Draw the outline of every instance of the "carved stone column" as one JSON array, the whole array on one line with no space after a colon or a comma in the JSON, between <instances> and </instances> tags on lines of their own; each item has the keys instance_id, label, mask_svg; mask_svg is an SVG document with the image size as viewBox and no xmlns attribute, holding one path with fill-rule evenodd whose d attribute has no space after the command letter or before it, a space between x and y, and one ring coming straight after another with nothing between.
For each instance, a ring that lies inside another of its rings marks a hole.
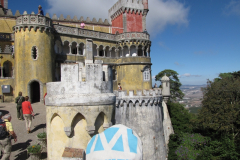
<instances>
[{"instance_id":1,"label":"carved stone column","mask_svg":"<svg viewBox=\"0 0 240 160\"><path fill-rule=\"evenodd\" d=\"M112 51L110 49L109 54L110 52L110 57L112 57L111 54Z\"/></svg>"},{"instance_id":2,"label":"carved stone column","mask_svg":"<svg viewBox=\"0 0 240 160\"><path fill-rule=\"evenodd\" d=\"M147 53L147 57L151 57L149 55L149 46L146 51Z\"/></svg>"},{"instance_id":3,"label":"carved stone column","mask_svg":"<svg viewBox=\"0 0 240 160\"><path fill-rule=\"evenodd\" d=\"M86 50L86 45L84 45L83 50L83 54L85 57L86 52L85 54Z\"/></svg>"},{"instance_id":4,"label":"carved stone column","mask_svg":"<svg viewBox=\"0 0 240 160\"><path fill-rule=\"evenodd\" d=\"M3 76L3 67L1 67L1 78L5 78Z\"/></svg>"},{"instance_id":5,"label":"carved stone column","mask_svg":"<svg viewBox=\"0 0 240 160\"><path fill-rule=\"evenodd\" d=\"M136 48L136 53L138 57L138 45Z\"/></svg>"},{"instance_id":6,"label":"carved stone column","mask_svg":"<svg viewBox=\"0 0 240 160\"><path fill-rule=\"evenodd\" d=\"M99 55L99 47L95 48L97 49L97 58Z\"/></svg>"},{"instance_id":7,"label":"carved stone column","mask_svg":"<svg viewBox=\"0 0 240 160\"><path fill-rule=\"evenodd\" d=\"M79 45L77 45L77 55L79 55Z\"/></svg>"},{"instance_id":8,"label":"carved stone column","mask_svg":"<svg viewBox=\"0 0 240 160\"><path fill-rule=\"evenodd\" d=\"M145 55L145 52L144 54L145 47L142 47L142 57L146 56Z\"/></svg>"},{"instance_id":9,"label":"carved stone column","mask_svg":"<svg viewBox=\"0 0 240 160\"><path fill-rule=\"evenodd\" d=\"M120 57L119 53L119 49L115 49L116 57Z\"/></svg>"},{"instance_id":10,"label":"carved stone column","mask_svg":"<svg viewBox=\"0 0 240 160\"><path fill-rule=\"evenodd\" d=\"M105 48L103 48L104 53L104 57L106 57L105 52Z\"/></svg>"},{"instance_id":11,"label":"carved stone column","mask_svg":"<svg viewBox=\"0 0 240 160\"><path fill-rule=\"evenodd\" d=\"M71 51L72 47L72 44L69 44L69 54L72 54L72 49Z\"/></svg>"}]
</instances>

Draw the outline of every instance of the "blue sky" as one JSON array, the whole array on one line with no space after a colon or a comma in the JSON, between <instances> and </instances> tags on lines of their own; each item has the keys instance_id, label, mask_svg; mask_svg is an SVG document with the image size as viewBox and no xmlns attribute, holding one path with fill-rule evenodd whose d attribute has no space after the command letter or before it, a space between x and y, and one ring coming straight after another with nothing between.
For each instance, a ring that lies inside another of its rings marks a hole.
<instances>
[{"instance_id":1,"label":"blue sky","mask_svg":"<svg viewBox=\"0 0 240 160\"><path fill-rule=\"evenodd\" d=\"M151 45L152 71L152 77L164 69L171 69L177 71L180 77L180 81L185 85L197 85L206 84L207 79L211 80L223 72L231 72L240 70L240 0L149 0L149 12L147 18L147 28L151 35L152 47ZM45 13L49 12L51 17L55 12L59 18L62 13L66 18L69 14L72 18L75 14L79 19L82 15L86 19L87 17L94 18L108 18L108 9L118 0L31 0L24 0L24 2L19 0L9 0L9 7L14 13L18 9L22 14L25 9L30 14L33 10L36 14L38 5L42 5Z\"/></svg>"}]
</instances>

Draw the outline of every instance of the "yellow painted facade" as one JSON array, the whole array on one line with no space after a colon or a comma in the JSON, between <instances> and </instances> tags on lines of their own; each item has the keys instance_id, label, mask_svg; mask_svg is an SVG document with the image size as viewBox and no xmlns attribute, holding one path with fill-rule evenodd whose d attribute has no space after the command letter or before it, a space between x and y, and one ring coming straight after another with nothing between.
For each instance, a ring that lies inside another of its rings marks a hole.
<instances>
[{"instance_id":1,"label":"yellow painted facade","mask_svg":"<svg viewBox=\"0 0 240 160\"><path fill-rule=\"evenodd\" d=\"M21 31L17 31L15 34L15 89L15 93L21 92L25 95L29 95L28 87L29 87L31 81L36 80L43 84L42 90L39 91L43 94L47 92L45 84L48 82L52 82L54 74L53 73L54 65L53 42L53 38L54 38L53 34L47 31L40 31L39 29L35 32L32 28L30 32L27 28L25 31L22 28ZM33 47L36 47L37 51L37 58L35 59L33 58L32 51Z\"/></svg>"},{"instance_id":2,"label":"yellow painted facade","mask_svg":"<svg viewBox=\"0 0 240 160\"><path fill-rule=\"evenodd\" d=\"M62 158L62 154L65 148L65 147L74 148L80 148L85 150L89 141L93 135L100 133L104 131L104 125L111 123L112 109L113 105L107 105L105 106L73 106L75 107L69 106L62 107L52 106L46 106L47 131L48 143L47 141L48 147L48 159L53 160L57 160ZM94 126L95 131L93 134L89 134L88 130L88 126ZM72 132L67 136L64 130L66 128L72 128Z\"/></svg>"},{"instance_id":3,"label":"yellow painted facade","mask_svg":"<svg viewBox=\"0 0 240 160\"><path fill-rule=\"evenodd\" d=\"M43 97L46 92L46 83L56 81L56 73L60 77L60 63L79 62L84 62L87 56L82 53L82 55L70 54L69 48L65 49L65 53L56 53L55 46L57 41L59 41L62 47L72 47L72 53L75 46L82 46L81 50L86 50L86 43L87 39L92 39L93 46L98 48L93 49L94 55L94 60L102 60L104 64L112 65L114 70L116 71L116 78L113 82L113 89L117 90L117 84L121 83L123 90L134 90L136 93L136 90L151 89L152 85L152 79L145 81L143 79L143 69L146 65L151 66L151 61L150 57L143 56L129 57L122 56L123 48L126 47L129 51L132 46L147 46L146 42L142 41L128 41L125 43L120 43L116 41L112 41L71 35L65 34L57 34L53 32L53 28L49 30L46 30L40 26L22 25L21 23L21 28L16 27L13 31L14 25L19 26L13 17L0 17L0 33L12 34L13 39L9 40L4 40L0 39L0 45L2 52L0 54L3 58L0 59L1 68L4 68L3 63L7 61L11 61L13 70L11 79L7 78L0 78L1 85L11 85L12 89L12 98L7 98L8 100L16 98L19 91L22 91L24 96L26 95L30 96L31 101L31 87L30 85L34 80L40 84L40 101L43 102ZM111 32L111 25L107 26L94 24L86 24L85 30L91 30L98 31L101 33L107 33ZM60 22L59 25L72 26L70 27L80 28L80 23L66 22ZM4 49L6 45L10 46L14 46L14 53L3 53ZM32 56L32 51L33 47L37 47L37 58L35 61ZM100 56L100 51L102 51L107 48L105 56ZM115 56L111 57L107 56L107 52L114 52ZM53 25L58 22L53 20ZM64 44L67 40L68 44ZM0 95L2 95L2 91L0 91ZM121 49L117 51L120 47Z\"/></svg>"},{"instance_id":4,"label":"yellow painted facade","mask_svg":"<svg viewBox=\"0 0 240 160\"><path fill-rule=\"evenodd\" d=\"M0 17L0 32L5 33L11 33L13 32L13 28L16 24L16 22L15 18L12 18Z\"/></svg>"}]
</instances>

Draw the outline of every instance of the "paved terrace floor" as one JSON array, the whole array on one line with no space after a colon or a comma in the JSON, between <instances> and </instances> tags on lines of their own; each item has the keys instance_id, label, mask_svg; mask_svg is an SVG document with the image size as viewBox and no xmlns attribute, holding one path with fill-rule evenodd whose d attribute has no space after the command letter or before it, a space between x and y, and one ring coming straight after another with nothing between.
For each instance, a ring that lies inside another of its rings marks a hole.
<instances>
[{"instance_id":1,"label":"paved terrace floor","mask_svg":"<svg viewBox=\"0 0 240 160\"><path fill-rule=\"evenodd\" d=\"M17 119L17 115L16 104L14 103L0 103L0 110L3 114L10 113L12 117L11 123L12 121L13 128L17 136L18 142L17 140L16 144L12 138L12 152L10 158L10 160L24 160L28 159L27 151L26 148L30 145L38 143L37 137L37 134L43 132L43 130L46 131L46 115L45 106L41 103L36 103L32 104L33 110L36 115L32 122L32 128L31 126L32 133L28 134L26 130L25 123L25 121L19 120ZM41 159L46 160L47 160L47 156L46 151L45 149L41 155Z\"/></svg>"}]
</instances>

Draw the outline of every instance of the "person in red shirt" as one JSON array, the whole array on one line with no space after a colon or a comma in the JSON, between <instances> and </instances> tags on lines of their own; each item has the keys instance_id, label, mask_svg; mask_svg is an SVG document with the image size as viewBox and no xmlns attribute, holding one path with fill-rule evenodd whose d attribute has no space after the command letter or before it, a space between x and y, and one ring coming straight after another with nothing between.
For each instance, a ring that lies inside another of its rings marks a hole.
<instances>
[{"instance_id":1,"label":"person in red shirt","mask_svg":"<svg viewBox=\"0 0 240 160\"><path fill-rule=\"evenodd\" d=\"M29 97L27 96L26 95L25 100L22 104L22 107L23 115L25 119L27 132L29 133L31 132L30 127L31 129L32 116L34 116L34 113L30 102L28 101Z\"/></svg>"}]
</instances>

